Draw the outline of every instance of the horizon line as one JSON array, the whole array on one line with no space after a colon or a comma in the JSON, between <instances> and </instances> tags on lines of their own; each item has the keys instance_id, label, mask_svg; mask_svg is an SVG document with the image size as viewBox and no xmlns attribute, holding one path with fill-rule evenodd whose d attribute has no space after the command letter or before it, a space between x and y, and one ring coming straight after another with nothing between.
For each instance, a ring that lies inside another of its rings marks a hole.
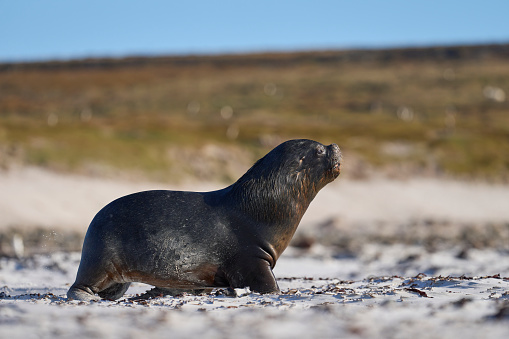
<instances>
[{"instance_id":1,"label":"horizon line","mask_svg":"<svg viewBox=\"0 0 509 339\"><path fill-rule=\"evenodd\" d=\"M129 52L91 53L79 53L67 56L15 58L0 58L0 64L22 64L62 62L68 62L90 60L105 60L103 59L117 60L135 58L150 58L209 57L232 56L275 54L297 54L302 53L325 52L370 51L417 49L472 47L503 45L509 44L509 39L505 40L499 40L476 42L424 43L402 43L373 45L363 44L339 47L318 47L272 48L234 49L226 49L214 51L210 50L194 50L175 52L166 51L140 52L133 51Z\"/></svg>"}]
</instances>

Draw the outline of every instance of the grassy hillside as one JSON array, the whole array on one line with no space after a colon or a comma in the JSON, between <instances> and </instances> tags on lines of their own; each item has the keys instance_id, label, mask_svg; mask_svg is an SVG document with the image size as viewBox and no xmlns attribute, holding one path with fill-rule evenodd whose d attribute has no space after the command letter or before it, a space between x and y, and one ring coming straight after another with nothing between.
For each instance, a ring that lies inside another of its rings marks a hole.
<instances>
[{"instance_id":1,"label":"grassy hillside","mask_svg":"<svg viewBox=\"0 0 509 339\"><path fill-rule=\"evenodd\" d=\"M337 142L345 152L345 169L354 175L368 166L390 172L407 172L501 180L509 179L509 97L509 45L453 47L415 49L342 51L277 54L73 60L75 61L0 65L0 165L5 167L16 161L61 170L105 174L119 170L142 174L165 180L178 180L185 176L230 180L259 156L281 141L291 138L312 138L326 143Z\"/></svg>"}]
</instances>

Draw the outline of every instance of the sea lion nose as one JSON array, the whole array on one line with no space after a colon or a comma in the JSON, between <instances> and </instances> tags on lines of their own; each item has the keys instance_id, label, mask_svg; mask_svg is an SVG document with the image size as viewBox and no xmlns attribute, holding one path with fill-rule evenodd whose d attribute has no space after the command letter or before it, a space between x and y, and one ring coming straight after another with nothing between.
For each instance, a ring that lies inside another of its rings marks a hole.
<instances>
[{"instance_id":1,"label":"sea lion nose","mask_svg":"<svg viewBox=\"0 0 509 339\"><path fill-rule=\"evenodd\" d=\"M342 155L339 147L337 144L334 143L328 146L331 156L334 162L340 163Z\"/></svg>"}]
</instances>

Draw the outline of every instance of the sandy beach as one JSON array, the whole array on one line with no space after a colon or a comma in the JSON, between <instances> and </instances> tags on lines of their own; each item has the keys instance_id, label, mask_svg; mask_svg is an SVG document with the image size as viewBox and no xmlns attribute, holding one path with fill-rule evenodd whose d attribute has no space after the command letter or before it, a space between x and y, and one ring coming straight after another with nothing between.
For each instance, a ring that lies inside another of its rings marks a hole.
<instances>
[{"instance_id":1,"label":"sandy beach","mask_svg":"<svg viewBox=\"0 0 509 339\"><path fill-rule=\"evenodd\" d=\"M80 259L79 252L48 251L31 256L26 248L22 257L4 257L0 259L0 336L7 338L108 338L161 337L186 338L200 336L211 338L334 338L341 337L364 338L477 338L481 337L504 338L509 334L509 267L507 235L509 228L509 186L418 178L402 181L380 178L362 181L341 179L320 192L302 221L297 238L312 239L306 246L289 247L274 269L282 294L261 295L245 290L236 290L237 297L226 296L220 289L201 296L187 295L136 302L128 299L151 287L134 282L123 299L90 303L67 301L64 295L74 279ZM119 196L148 189L212 190L223 186L216 183L194 183L175 186L151 182L139 182L59 174L35 168L0 173L0 231L23 234L36 229L45 229L56 234L68 232L84 233L91 219L102 206ZM474 243L478 237L491 241ZM347 247L340 247L341 241L348 241ZM428 246L437 243L444 246Z\"/></svg>"}]
</instances>

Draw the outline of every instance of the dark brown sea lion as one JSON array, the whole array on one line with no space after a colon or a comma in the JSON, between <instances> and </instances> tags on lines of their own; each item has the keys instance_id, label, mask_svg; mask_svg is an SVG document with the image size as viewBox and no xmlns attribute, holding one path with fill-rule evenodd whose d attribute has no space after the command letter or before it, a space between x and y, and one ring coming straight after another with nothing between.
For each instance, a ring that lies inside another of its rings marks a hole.
<instances>
[{"instance_id":1,"label":"dark brown sea lion","mask_svg":"<svg viewBox=\"0 0 509 339\"><path fill-rule=\"evenodd\" d=\"M304 213L319 190L339 176L341 153L336 143L326 146L312 140L291 140L281 144L255 163L237 182L223 189L210 192L191 192L158 190L141 192L122 197L105 206L93 219L89 227L84 241L81 261L76 280L67 293L68 299L93 300L101 298L113 300L122 297L131 282L141 282L156 286L157 291L193 290L220 287L240 288L249 287L252 292L267 293L278 292L279 288L272 271L277 260L288 245Z\"/></svg>"}]
</instances>

